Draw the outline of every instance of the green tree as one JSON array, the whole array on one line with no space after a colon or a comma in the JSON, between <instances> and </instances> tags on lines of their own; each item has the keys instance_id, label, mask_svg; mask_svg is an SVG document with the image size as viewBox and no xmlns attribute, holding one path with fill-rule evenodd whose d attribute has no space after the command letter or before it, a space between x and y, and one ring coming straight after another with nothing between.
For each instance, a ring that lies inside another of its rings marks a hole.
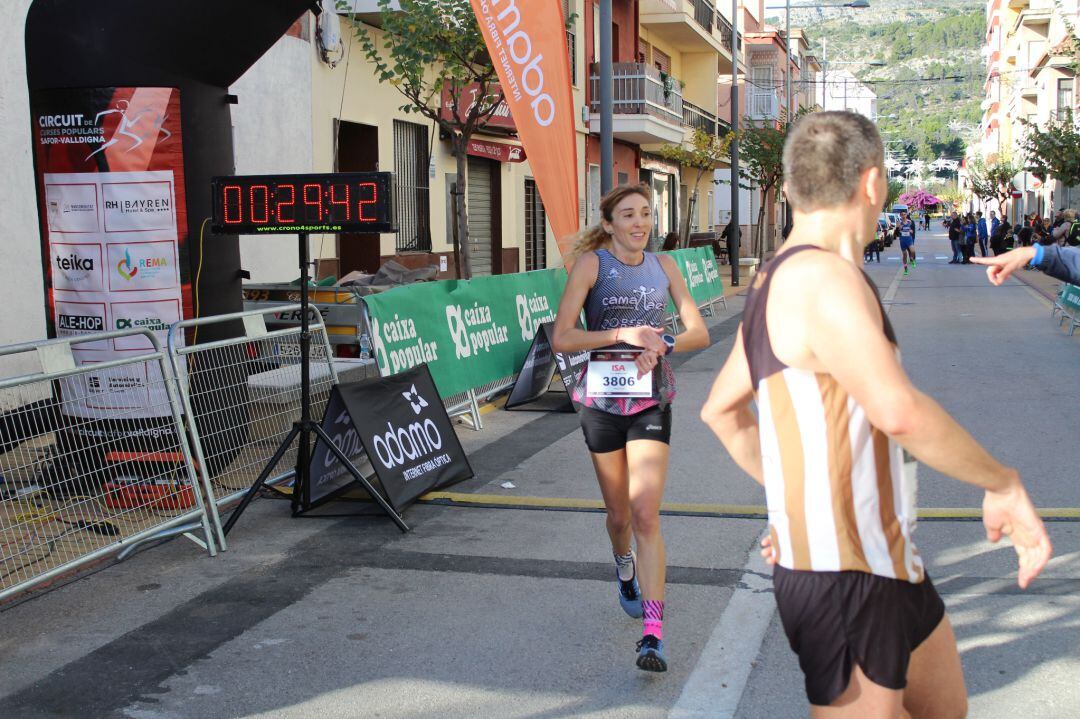
<instances>
[{"instance_id":1,"label":"green tree","mask_svg":"<svg viewBox=\"0 0 1080 719\"><path fill-rule=\"evenodd\" d=\"M1069 188L1080 184L1080 137L1070 112L1065 117L1049 122L1044 129L1021 119L1026 128L1026 133L1021 147L1027 159L1026 169L1043 182L1051 176Z\"/></svg>"},{"instance_id":2,"label":"green tree","mask_svg":"<svg viewBox=\"0 0 1080 719\"><path fill-rule=\"evenodd\" d=\"M684 247L688 245L691 219L698 205L700 184L706 172L710 173L727 158L733 136L731 132L721 137L698 128L694 130L690 147L686 147L682 144L670 144L660 148L657 154L666 159L697 171L692 193L688 203L688 210L680 228L679 246Z\"/></svg>"},{"instance_id":3,"label":"green tree","mask_svg":"<svg viewBox=\"0 0 1080 719\"><path fill-rule=\"evenodd\" d=\"M1005 203L1009 199L1014 188L1012 179L1024 169L1006 156L1000 156L995 162L987 163L980 159L976 159L969 168L969 183L972 195L987 202L993 201L997 203L1000 216L1005 218Z\"/></svg>"},{"instance_id":4,"label":"green tree","mask_svg":"<svg viewBox=\"0 0 1080 719\"><path fill-rule=\"evenodd\" d=\"M454 255L459 278L471 278L467 208L464 201L467 179L467 146L472 135L490 119L502 100L501 93L493 89L497 76L468 0L400 0L392 5L392 0L378 0L382 32L380 37L369 27L359 22L354 23L355 33L380 82L391 84L408 101L399 108L402 112L422 115L449 135L456 158L456 187L453 195L455 220ZM442 92L448 91L450 104L457 111L447 114L442 113Z\"/></svg>"},{"instance_id":5,"label":"green tree","mask_svg":"<svg viewBox=\"0 0 1080 719\"><path fill-rule=\"evenodd\" d=\"M888 187L886 199L883 207L883 211L889 211L904 191L904 184L898 180L890 179L888 182Z\"/></svg>"},{"instance_id":6,"label":"green tree","mask_svg":"<svg viewBox=\"0 0 1080 719\"><path fill-rule=\"evenodd\" d=\"M745 189L756 189L760 192L761 202L754 234L752 238L752 252L759 260L763 260L765 252L764 231L764 220L767 202L770 197L779 197L783 177L782 158L783 148L789 125L782 117L779 122L756 125L748 119L745 129L740 130L737 139L741 161L740 177L749 181L747 185L740 184ZM807 112L801 110L796 119Z\"/></svg>"}]
</instances>

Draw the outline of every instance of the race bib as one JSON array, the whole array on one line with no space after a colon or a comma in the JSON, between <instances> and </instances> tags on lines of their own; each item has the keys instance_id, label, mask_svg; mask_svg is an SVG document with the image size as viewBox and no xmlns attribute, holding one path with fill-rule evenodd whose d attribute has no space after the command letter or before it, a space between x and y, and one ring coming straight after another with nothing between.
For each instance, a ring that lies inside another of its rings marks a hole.
<instances>
[{"instance_id":1,"label":"race bib","mask_svg":"<svg viewBox=\"0 0 1080 719\"><path fill-rule=\"evenodd\" d=\"M635 361L641 350L619 350L617 351L595 351L590 353L586 378L586 395L591 398L650 398L653 393L653 377L651 372L640 378Z\"/></svg>"}]
</instances>

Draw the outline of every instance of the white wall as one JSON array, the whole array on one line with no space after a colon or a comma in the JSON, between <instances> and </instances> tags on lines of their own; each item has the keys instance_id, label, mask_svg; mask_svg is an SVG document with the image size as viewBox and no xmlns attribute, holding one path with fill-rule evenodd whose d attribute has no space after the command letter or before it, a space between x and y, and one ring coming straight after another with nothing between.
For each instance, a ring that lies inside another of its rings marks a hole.
<instances>
[{"instance_id":1,"label":"white wall","mask_svg":"<svg viewBox=\"0 0 1080 719\"><path fill-rule=\"evenodd\" d=\"M714 199L713 217L709 221L721 231L730 220L731 208L731 186L728 182L731 176L731 168L723 168L715 171L713 179L723 181L719 184L713 185ZM761 193L740 188L739 193L739 225L746 226L754 224L757 218L756 212L760 207L758 199Z\"/></svg>"},{"instance_id":2,"label":"white wall","mask_svg":"<svg viewBox=\"0 0 1080 719\"><path fill-rule=\"evenodd\" d=\"M24 35L26 15L32 0L6 0L4 21L0 27L0 116L0 156L4 163L4 173L0 183L5 201L0 204L0 224L3 246L3 268L0 274L0 304L5 310L0 315L0 346L43 338L46 334L46 319L43 270L31 145L31 123L26 75ZM35 355L0 359L0 376L12 376L39 370ZM33 395L14 400L15 404L39 398Z\"/></svg>"},{"instance_id":3,"label":"white wall","mask_svg":"<svg viewBox=\"0 0 1080 719\"><path fill-rule=\"evenodd\" d=\"M229 89L238 97L238 104L232 107L235 174L303 173L313 171L312 111L311 92L312 64L315 60L315 51L311 43L296 37L284 36ZM251 283L290 281L298 276L296 235L252 236L240 237L241 267L251 273ZM323 241L322 236L312 236L311 240L315 253ZM326 244L334 248L332 235L327 237Z\"/></svg>"}]
</instances>

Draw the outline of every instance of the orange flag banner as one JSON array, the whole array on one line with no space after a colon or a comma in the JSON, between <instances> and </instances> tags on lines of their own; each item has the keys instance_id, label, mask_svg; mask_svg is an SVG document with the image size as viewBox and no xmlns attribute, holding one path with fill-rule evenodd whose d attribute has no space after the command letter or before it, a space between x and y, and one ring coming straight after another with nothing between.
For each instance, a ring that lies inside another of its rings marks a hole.
<instances>
[{"instance_id":1,"label":"orange flag banner","mask_svg":"<svg viewBox=\"0 0 1080 719\"><path fill-rule=\"evenodd\" d=\"M470 0L490 55L497 70L505 100L510 109L534 176L543 204L561 253L565 257L569 251L578 228L578 170L569 56L564 20L560 5L556 0Z\"/></svg>"}]
</instances>

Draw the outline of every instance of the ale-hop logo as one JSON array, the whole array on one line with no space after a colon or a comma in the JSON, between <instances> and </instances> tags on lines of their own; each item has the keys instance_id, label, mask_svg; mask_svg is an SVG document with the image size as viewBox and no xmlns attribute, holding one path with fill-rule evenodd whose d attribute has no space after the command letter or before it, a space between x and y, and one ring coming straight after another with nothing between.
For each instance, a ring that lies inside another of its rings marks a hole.
<instances>
[{"instance_id":1,"label":"ale-hop logo","mask_svg":"<svg viewBox=\"0 0 1080 719\"><path fill-rule=\"evenodd\" d=\"M547 296L535 294L530 297L523 294L518 294L515 299L518 319L522 341L529 342L534 338L537 330L541 324L553 321L555 316L552 310Z\"/></svg>"},{"instance_id":2,"label":"ale-hop logo","mask_svg":"<svg viewBox=\"0 0 1080 719\"><path fill-rule=\"evenodd\" d=\"M490 353L491 347L509 343L509 334L507 325L497 325L493 320L490 306L482 306L476 301L472 308L464 309L459 305L447 305L446 310L447 322L451 337L455 345L455 355L457 359L470 357L482 351ZM484 329L471 329L482 325Z\"/></svg>"},{"instance_id":3,"label":"ale-hop logo","mask_svg":"<svg viewBox=\"0 0 1080 719\"><path fill-rule=\"evenodd\" d=\"M125 250L123 259L118 263L117 268L118 272L125 280L132 280L138 271L137 266L133 265L130 256L130 250Z\"/></svg>"}]
</instances>

